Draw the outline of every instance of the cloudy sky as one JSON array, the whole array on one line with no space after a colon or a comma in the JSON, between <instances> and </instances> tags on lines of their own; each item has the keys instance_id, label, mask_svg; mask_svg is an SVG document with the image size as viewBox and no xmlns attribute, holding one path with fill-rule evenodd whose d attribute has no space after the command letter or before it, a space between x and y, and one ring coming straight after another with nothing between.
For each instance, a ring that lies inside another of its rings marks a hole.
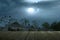
<instances>
[{"instance_id":1,"label":"cloudy sky","mask_svg":"<svg viewBox=\"0 0 60 40\"><path fill-rule=\"evenodd\" d=\"M59 21L60 19L60 0L0 0L0 16L4 16L7 15L5 16L11 15L13 17L18 19L19 20L21 18L26 18L32 20L33 19L37 19L38 20L51 22L54 21ZM31 8L35 11L31 14L27 12L30 11L27 9Z\"/></svg>"}]
</instances>

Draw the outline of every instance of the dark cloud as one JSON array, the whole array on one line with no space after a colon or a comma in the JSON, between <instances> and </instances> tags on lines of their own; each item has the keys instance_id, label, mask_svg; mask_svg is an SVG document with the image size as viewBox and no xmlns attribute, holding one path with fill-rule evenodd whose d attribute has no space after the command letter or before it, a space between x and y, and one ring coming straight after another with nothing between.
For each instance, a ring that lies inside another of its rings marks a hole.
<instances>
[{"instance_id":1,"label":"dark cloud","mask_svg":"<svg viewBox=\"0 0 60 40\"><path fill-rule=\"evenodd\" d=\"M54 18L56 20L60 20L59 18L60 16L60 10L59 12L60 8L60 0L50 1L43 1L45 2L41 1L43 2L33 3L34 4L30 3L24 2L24 0L0 0L0 16L5 15L9 15L16 16L17 17L18 15L18 20L21 16L25 16L24 17L28 14L25 14L24 9L24 7L29 7L34 6L32 7L37 7L43 10L41 14L40 15L40 11L36 16L36 18L38 14L38 18L42 17L40 18L53 19Z\"/></svg>"}]
</instances>

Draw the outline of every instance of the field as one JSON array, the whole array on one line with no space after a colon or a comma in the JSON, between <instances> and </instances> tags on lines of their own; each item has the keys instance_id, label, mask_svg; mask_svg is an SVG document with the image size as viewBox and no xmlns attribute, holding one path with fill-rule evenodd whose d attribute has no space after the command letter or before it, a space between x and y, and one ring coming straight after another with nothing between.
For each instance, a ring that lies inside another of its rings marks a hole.
<instances>
[{"instance_id":1,"label":"field","mask_svg":"<svg viewBox=\"0 0 60 40\"><path fill-rule=\"evenodd\" d=\"M55 32L51 31L53 32L47 31L29 31L31 32L27 31L22 31L14 32L8 31L10 32L0 32L0 40L60 40L60 32L58 31L59 32L53 31Z\"/></svg>"}]
</instances>

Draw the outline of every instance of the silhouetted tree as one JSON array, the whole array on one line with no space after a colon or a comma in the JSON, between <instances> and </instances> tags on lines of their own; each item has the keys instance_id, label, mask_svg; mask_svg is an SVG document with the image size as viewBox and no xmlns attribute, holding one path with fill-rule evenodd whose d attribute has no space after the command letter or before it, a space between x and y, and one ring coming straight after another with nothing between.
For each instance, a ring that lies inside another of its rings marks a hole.
<instances>
[{"instance_id":1,"label":"silhouetted tree","mask_svg":"<svg viewBox=\"0 0 60 40\"><path fill-rule=\"evenodd\" d=\"M33 25L31 27L30 25L29 31L34 31L35 29Z\"/></svg>"},{"instance_id":2,"label":"silhouetted tree","mask_svg":"<svg viewBox=\"0 0 60 40\"><path fill-rule=\"evenodd\" d=\"M57 22L54 22L52 23L50 28L54 30L55 30L55 28L57 24Z\"/></svg>"},{"instance_id":3,"label":"silhouetted tree","mask_svg":"<svg viewBox=\"0 0 60 40\"><path fill-rule=\"evenodd\" d=\"M5 27L0 27L0 31L2 31L4 28Z\"/></svg>"},{"instance_id":4,"label":"silhouetted tree","mask_svg":"<svg viewBox=\"0 0 60 40\"><path fill-rule=\"evenodd\" d=\"M17 30L18 31L20 31L18 27Z\"/></svg>"},{"instance_id":5,"label":"silhouetted tree","mask_svg":"<svg viewBox=\"0 0 60 40\"><path fill-rule=\"evenodd\" d=\"M41 30L40 26L37 31L41 31Z\"/></svg>"},{"instance_id":6,"label":"silhouetted tree","mask_svg":"<svg viewBox=\"0 0 60 40\"><path fill-rule=\"evenodd\" d=\"M48 22L43 23L42 25L45 29L47 32L49 30L49 26L50 27Z\"/></svg>"},{"instance_id":7,"label":"silhouetted tree","mask_svg":"<svg viewBox=\"0 0 60 40\"><path fill-rule=\"evenodd\" d=\"M8 17L11 18L11 16Z\"/></svg>"},{"instance_id":8,"label":"silhouetted tree","mask_svg":"<svg viewBox=\"0 0 60 40\"><path fill-rule=\"evenodd\" d=\"M8 27L8 31L11 31L12 30L11 27Z\"/></svg>"},{"instance_id":9,"label":"silhouetted tree","mask_svg":"<svg viewBox=\"0 0 60 40\"><path fill-rule=\"evenodd\" d=\"M51 29L53 29L55 31L60 31L60 22L53 22L51 25Z\"/></svg>"},{"instance_id":10,"label":"silhouetted tree","mask_svg":"<svg viewBox=\"0 0 60 40\"><path fill-rule=\"evenodd\" d=\"M58 22L56 26L56 31L60 31L60 22Z\"/></svg>"},{"instance_id":11,"label":"silhouetted tree","mask_svg":"<svg viewBox=\"0 0 60 40\"><path fill-rule=\"evenodd\" d=\"M25 19L24 21L25 25L29 24L29 20Z\"/></svg>"},{"instance_id":12,"label":"silhouetted tree","mask_svg":"<svg viewBox=\"0 0 60 40\"><path fill-rule=\"evenodd\" d=\"M32 22L35 29L39 28L38 27L38 24L36 20L33 20Z\"/></svg>"},{"instance_id":13,"label":"silhouetted tree","mask_svg":"<svg viewBox=\"0 0 60 40\"><path fill-rule=\"evenodd\" d=\"M0 17L0 22L4 21L3 20L3 17Z\"/></svg>"}]
</instances>

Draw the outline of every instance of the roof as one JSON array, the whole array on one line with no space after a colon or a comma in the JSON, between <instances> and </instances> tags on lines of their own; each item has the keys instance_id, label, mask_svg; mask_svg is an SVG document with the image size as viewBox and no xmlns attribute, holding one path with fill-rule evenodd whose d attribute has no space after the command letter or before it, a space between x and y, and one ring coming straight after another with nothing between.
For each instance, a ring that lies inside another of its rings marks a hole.
<instances>
[{"instance_id":1,"label":"roof","mask_svg":"<svg viewBox=\"0 0 60 40\"><path fill-rule=\"evenodd\" d=\"M17 22L14 22L10 24L7 26L14 27L22 27L22 25Z\"/></svg>"}]
</instances>

